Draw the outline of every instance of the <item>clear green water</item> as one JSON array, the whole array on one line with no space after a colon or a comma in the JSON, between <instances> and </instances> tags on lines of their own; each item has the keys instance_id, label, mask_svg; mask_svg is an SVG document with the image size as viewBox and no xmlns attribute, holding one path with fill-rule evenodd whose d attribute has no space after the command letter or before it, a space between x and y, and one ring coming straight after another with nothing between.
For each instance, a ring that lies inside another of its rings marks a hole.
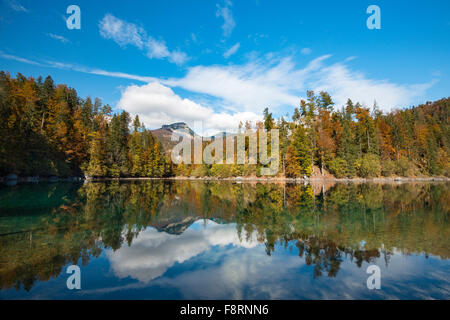
<instances>
[{"instance_id":1,"label":"clear green water","mask_svg":"<svg viewBox=\"0 0 450 320\"><path fill-rule=\"evenodd\" d=\"M422 183L394 185L368 184L307 185L187 181L156 181L32 184L0 187L0 299L223 299L450 299L450 185ZM81 290L69 290L66 285L68 266L73 264L81 267ZM381 290L368 290L366 267L376 264L381 269Z\"/></svg>"}]
</instances>

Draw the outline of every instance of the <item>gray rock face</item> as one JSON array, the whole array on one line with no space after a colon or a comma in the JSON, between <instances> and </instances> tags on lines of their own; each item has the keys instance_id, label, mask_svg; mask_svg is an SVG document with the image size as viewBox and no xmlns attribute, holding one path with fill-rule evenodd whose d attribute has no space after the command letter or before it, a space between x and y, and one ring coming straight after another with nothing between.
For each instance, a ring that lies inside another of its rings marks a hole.
<instances>
[{"instance_id":1,"label":"gray rock face","mask_svg":"<svg viewBox=\"0 0 450 320\"><path fill-rule=\"evenodd\" d=\"M194 131L190 128L189 127L186 123L182 122L178 122L168 125L163 125L161 129L165 129L170 131L172 132L176 131L180 131L188 134L192 136L196 136L195 135Z\"/></svg>"}]
</instances>

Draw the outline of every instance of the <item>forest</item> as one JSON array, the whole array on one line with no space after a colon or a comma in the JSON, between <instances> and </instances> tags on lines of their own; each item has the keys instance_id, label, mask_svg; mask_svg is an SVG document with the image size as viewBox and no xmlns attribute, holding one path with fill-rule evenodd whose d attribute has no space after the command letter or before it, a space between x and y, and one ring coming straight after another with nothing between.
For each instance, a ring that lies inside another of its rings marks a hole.
<instances>
[{"instance_id":1,"label":"forest","mask_svg":"<svg viewBox=\"0 0 450 320\"><path fill-rule=\"evenodd\" d=\"M99 99L81 98L74 89L62 84L55 84L50 76L43 78L26 77L19 73L15 78L3 70L0 74L0 177L13 173L20 176L50 176L133 177L208 176L220 178L239 176L259 176L260 164L216 164L176 165L172 163L169 152L163 149L162 144L140 121L137 114L134 119L125 111L114 113L109 105L103 105ZM450 110L450 97L383 114L375 101L371 108L349 99L345 106L336 106L328 93L308 91L305 100L301 100L298 107L293 108L292 115L275 119L268 108L264 109L263 121L253 124L249 122L239 124L239 130L252 131L278 129L280 134L279 163L278 177L302 177L312 175L315 167L322 173L327 172L337 178L407 176L450 176L449 156L450 152L450 129L448 121Z\"/></svg>"},{"instance_id":2,"label":"forest","mask_svg":"<svg viewBox=\"0 0 450 320\"><path fill-rule=\"evenodd\" d=\"M172 166L159 144L149 130L142 125L137 116L131 124L130 115L126 112L113 114L110 105L103 105L99 99L81 99L77 94L76 90L61 84L55 85L51 77L34 79L25 77L19 73L15 79L8 74L0 71L0 176L12 173L22 176L79 176L83 175L107 177L160 177L172 175Z\"/></svg>"}]
</instances>

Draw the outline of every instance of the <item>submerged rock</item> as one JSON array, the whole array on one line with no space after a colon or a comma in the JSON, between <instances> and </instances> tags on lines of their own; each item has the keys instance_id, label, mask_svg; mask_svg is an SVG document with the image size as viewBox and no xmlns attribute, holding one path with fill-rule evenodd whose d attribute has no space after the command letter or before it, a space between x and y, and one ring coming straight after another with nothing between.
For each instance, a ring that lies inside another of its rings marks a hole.
<instances>
[{"instance_id":1,"label":"submerged rock","mask_svg":"<svg viewBox=\"0 0 450 320\"><path fill-rule=\"evenodd\" d=\"M27 182L38 182L39 180L39 176L28 176L30 177L26 177L25 180Z\"/></svg>"},{"instance_id":2,"label":"submerged rock","mask_svg":"<svg viewBox=\"0 0 450 320\"><path fill-rule=\"evenodd\" d=\"M18 182L18 180L6 180L4 183L8 186L15 186Z\"/></svg>"},{"instance_id":3,"label":"submerged rock","mask_svg":"<svg viewBox=\"0 0 450 320\"><path fill-rule=\"evenodd\" d=\"M10 174L8 174L5 178L5 180L9 181L10 180L18 180L18 176L16 174L12 173Z\"/></svg>"},{"instance_id":4,"label":"submerged rock","mask_svg":"<svg viewBox=\"0 0 450 320\"><path fill-rule=\"evenodd\" d=\"M59 177L55 176L51 176L47 179L51 182L57 182L59 179Z\"/></svg>"}]
</instances>

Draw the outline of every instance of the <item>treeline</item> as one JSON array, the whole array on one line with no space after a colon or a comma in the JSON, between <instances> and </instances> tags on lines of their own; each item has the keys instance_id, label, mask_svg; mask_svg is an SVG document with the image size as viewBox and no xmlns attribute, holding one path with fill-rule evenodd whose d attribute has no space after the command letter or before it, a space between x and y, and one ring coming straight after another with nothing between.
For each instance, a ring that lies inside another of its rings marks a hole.
<instances>
[{"instance_id":1,"label":"treeline","mask_svg":"<svg viewBox=\"0 0 450 320\"><path fill-rule=\"evenodd\" d=\"M307 175L311 173L312 165L318 165L321 169L326 168L337 177L369 177L398 175L403 176L434 175L443 175L450 176L449 158L450 144L450 129L448 120L450 113L450 98L445 99L408 109L394 111L385 115L379 109L375 101L372 110L358 103L354 103L349 99L343 109L333 112L333 101L325 91L316 96L313 91L308 91L306 101L302 100L299 108L295 109L292 123L287 124L280 120L279 125L288 127L293 131L292 138L284 142L287 147L286 156L286 175L295 176L300 172Z\"/></svg>"},{"instance_id":2,"label":"treeline","mask_svg":"<svg viewBox=\"0 0 450 320\"><path fill-rule=\"evenodd\" d=\"M23 176L71 176L84 174L90 176L129 177L161 177L173 174L171 162L165 157L163 150L150 131L145 128L136 116L130 131L131 118L128 113L113 114L110 105L103 105L97 97L93 102L90 98L83 99L78 96L76 90L65 85L55 85L51 77L34 79L25 77L19 73L15 79L3 71L0 74L0 177L12 173Z\"/></svg>"},{"instance_id":3,"label":"treeline","mask_svg":"<svg viewBox=\"0 0 450 320\"><path fill-rule=\"evenodd\" d=\"M329 172L339 178L393 176L391 175L406 176L441 175L450 176L449 154L450 150L450 129L449 125L450 97L415 107L383 114L375 103L371 109L349 99L342 109L334 108L334 102L327 92L316 94L312 91L307 91L307 100L302 100L299 107L295 108L291 119L284 118L274 119L267 107L264 111L264 120L253 125L247 122L239 127L243 132L279 129L279 153L280 162L278 176L297 177L309 176L313 174L313 167L317 168L315 174L325 174ZM202 165L193 165L187 166L182 164L177 167L177 175L222 177L259 175L261 164L228 165L224 164ZM248 144L246 144L246 151L248 156Z\"/></svg>"},{"instance_id":4,"label":"treeline","mask_svg":"<svg viewBox=\"0 0 450 320\"><path fill-rule=\"evenodd\" d=\"M34 79L25 77L19 73L15 79L5 72L0 72L0 177L12 173L19 175L62 176L83 175L101 177L164 177L174 175L204 177L260 176L261 164L226 164L174 165L152 133L141 124L137 115L133 122L127 112L113 114L110 106L101 104L100 99L80 98L75 90L64 85L55 85L51 77ZM355 177L444 175L449 177L450 129L448 120L450 112L450 97L415 107L383 114L375 103L372 109L348 100L345 106L337 108L328 93L308 91L306 100L302 100L290 119L283 117L275 120L267 107L264 111L264 120L253 125L249 122L240 125L240 132L278 129L280 134L278 176L300 177L329 172L338 178ZM246 142L247 155L249 146Z\"/></svg>"}]
</instances>

